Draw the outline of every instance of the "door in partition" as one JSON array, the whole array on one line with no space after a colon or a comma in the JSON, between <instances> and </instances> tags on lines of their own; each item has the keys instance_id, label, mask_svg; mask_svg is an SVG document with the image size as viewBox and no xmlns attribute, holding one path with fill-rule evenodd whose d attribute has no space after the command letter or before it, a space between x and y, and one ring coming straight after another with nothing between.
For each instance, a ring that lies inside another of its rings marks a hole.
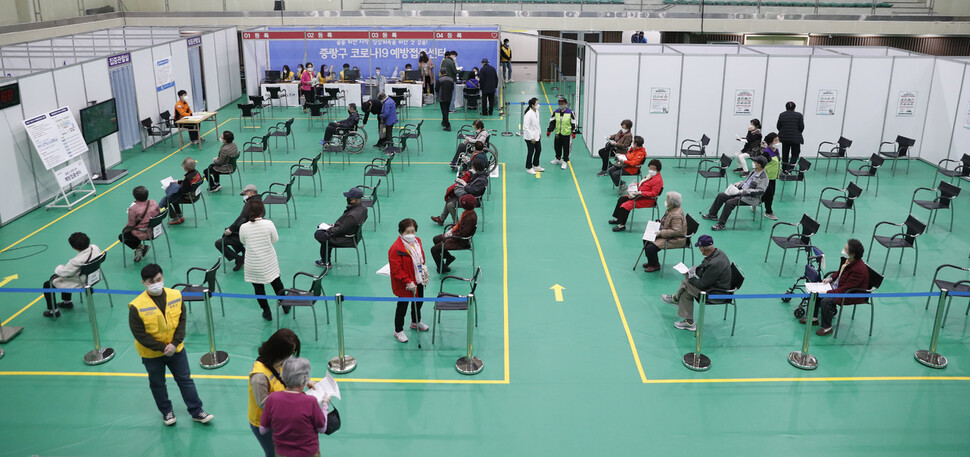
<instances>
[{"instance_id":1,"label":"door in partition","mask_svg":"<svg viewBox=\"0 0 970 457\"><path fill-rule=\"evenodd\" d=\"M205 111L205 94L203 82L203 69L201 55L201 46L194 46L188 49L190 77L191 82L190 97L192 104L192 108L194 112Z\"/></svg>"},{"instance_id":2,"label":"door in partition","mask_svg":"<svg viewBox=\"0 0 970 457\"><path fill-rule=\"evenodd\" d=\"M109 73L112 95L116 99L117 115L119 131L119 146L122 151L129 149L141 141L140 129L137 105L137 99L132 65L123 65L111 69Z\"/></svg>"}]
</instances>

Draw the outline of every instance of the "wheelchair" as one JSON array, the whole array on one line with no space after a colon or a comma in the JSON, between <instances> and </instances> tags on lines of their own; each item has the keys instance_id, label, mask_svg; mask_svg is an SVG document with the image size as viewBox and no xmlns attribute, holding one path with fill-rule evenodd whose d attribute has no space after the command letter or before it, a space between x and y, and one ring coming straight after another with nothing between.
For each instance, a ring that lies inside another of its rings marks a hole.
<instances>
[{"instance_id":1,"label":"wheelchair","mask_svg":"<svg viewBox=\"0 0 970 457\"><path fill-rule=\"evenodd\" d=\"M338 145L344 150L350 153L356 154L361 152L367 143L367 134L366 130L360 129L357 125L351 129L338 127L330 141L330 145Z\"/></svg>"}]
</instances>

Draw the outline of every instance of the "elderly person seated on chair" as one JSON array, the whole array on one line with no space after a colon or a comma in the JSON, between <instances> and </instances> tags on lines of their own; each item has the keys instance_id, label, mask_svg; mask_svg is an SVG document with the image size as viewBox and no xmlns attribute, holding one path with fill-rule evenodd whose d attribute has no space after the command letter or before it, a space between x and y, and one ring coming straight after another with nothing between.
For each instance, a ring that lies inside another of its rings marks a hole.
<instances>
[{"instance_id":1,"label":"elderly person seated on chair","mask_svg":"<svg viewBox=\"0 0 970 457\"><path fill-rule=\"evenodd\" d=\"M231 160L239 157L239 152L237 146L234 142L234 134L229 131L224 131L221 137L222 144L217 157L213 158L213 163L208 166L204 171L204 176L209 182L209 192L216 192L221 190L219 174L232 174L235 170L230 164Z\"/></svg>"},{"instance_id":2,"label":"elderly person seated on chair","mask_svg":"<svg viewBox=\"0 0 970 457\"><path fill-rule=\"evenodd\" d=\"M233 271L237 271L243 268L246 249L240 240L239 233L240 227L249 220L250 212L247 202L250 200L261 200L256 185L249 184L244 187L240 193L243 198L244 204L240 214L232 224L224 230L222 237L215 241L215 248L223 254L228 261L234 262Z\"/></svg>"},{"instance_id":3,"label":"elderly person seated on chair","mask_svg":"<svg viewBox=\"0 0 970 457\"><path fill-rule=\"evenodd\" d=\"M480 120L476 120L473 124L474 130L473 135L466 135L464 139L457 149L450 163L451 168L457 168L459 156L464 152L468 152L469 149L473 148L476 142L488 143L489 133L485 128L484 123Z\"/></svg>"},{"instance_id":4,"label":"elderly person seated on chair","mask_svg":"<svg viewBox=\"0 0 970 457\"><path fill-rule=\"evenodd\" d=\"M159 207L155 201L148 198L150 192L143 186L138 186L132 190L134 201L127 210L127 223L119 237L121 242L134 251L134 262L140 262L149 249L149 245L142 242L154 237L148 233L149 219L158 216L160 212Z\"/></svg>"},{"instance_id":5,"label":"elderly person seated on chair","mask_svg":"<svg viewBox=\"0 0 970 457\"><path fill-rule=\"evenodd\" d=\"M63 289L84 288L85 284L80 275L80 268L101 254L99 247L90 243L90 239L85 233L77 232L70 235L68 243L78 253L64 265L58 265L55 269L55 273L43 285L44 289L58 288ZM44 296L48 308L42 313L46 317L60 317L59 308L68 309L74 308L70 293L61 293L62 302L54 304L54 293L45 291Z\"/></svg>"},{"instance_id":6,"label":"elderly person seated on chair","mask_svg":"<svg viewBox=\"0 0 970 457\"><path fill-rule=\"evenodd\" d=\"M620 188L620 193L625 185L625 182L621 180L621 175L637 175L640 171L640 169L646 158L646 152L643 146L644 140L641 136L635 136L632 145L623 153L617 154L617 160L607 171L611 178L614 185Z\"/></svg>"},{"instance_id":7,"label":"elderly person seated on chair","mask_svg":"<svg viewBox=\"0 0 970 457\"><path fill-rule=\"evenodd\" d=\"M866 290L869 286L869 268L862 259L865 249L862 243L856 239L849 239L842 251L842 257L839 270L824 278L822 282L831 285L832 289L825 292L833 294L845 294L850 290L857 289ZM813 325L820 324L819 328L815 334L819 336L827 336L833 332L832 321L837 312L837 306L841 304L852 305L866 302L867 298L830 298L820 294L812 321ZM799 322L806 325L807 317L802 317Z\"/></svg>"},{"instance_id":8,"label":"elderly person seated on chair","mask_svg":"<svg viewBox=\"0 0 970 457\"><path fill-rule=\"evenodd\" d=\"M434 245L430 251L439 271L446 273L450 272L449 266L456 258L447 251L454 250L468 249L471 241L464 239L474 235L477 229L477 214L475 210L477 203L477 197L467 194L459 198L458 205L464 210L455 225L447 230L442 235L438 235L433 238ZM444 265L441 264L444 259Z\"/></svg>"},{"instance_id":9,"label":"elderly person seated on chair","mask_svg":"<svg viewBox=\"0 0 970 457\"><path fill-rule=\"evenodd\" d=\"M620 129L617 133L606 137L607 145L599 150L598 154L602 161L602 166L601 171L597 173L597 176L606 176L608 172L608 168L610 164L610 157L614 156L617 152L622 152L628 150L633 141L633 135L630 130L632 127L632 120L626 119L620 122Z\"/></svg>"},{"instance_id":10,"label":"elderly person seated on chair","mask_svg":"<svg viewBox=\"0 0 970 457\"><path fill-rule=\"evenodd\" d=\"M171 182L165 190L166 195L159 203L160 208L170 208L169 218L170 217L169 225L177 225L184 222L180 205L179 203L184 196L192 192L192 186L199 183L203 178L201 174L196 170L196 161L189 156L182 161L182 167L185 173L183 179Z\"/></svg>"},{"instance_id":11,"label":"elderly person seated on chair","mask_svg":"<svg viewBox=\"0 0 970 457\"><path fill-rule=\"evenodd\" d=\"M724 230L728 219L732 211L742 203L754 207L761 203L761 198L768 186L768 178L764 170L767 161L763 156L753 157L754 171L744 180L729 186L726 191L718 194L709 210L702 214L702 218L708 220L719 220L711 229L717 231ZM716 216L720 209L720 217Z\"/></svg>"},{"instance_id":12,"label":"elderly person seated on chair","mask_svg":"<svg viewBox=\"0 0 970 457\"><path fill-rule=\"evenodd\" d=\"M333 247L349 247L354 246L355 242L349 235L355 235L367 219L368 215L367 209L361 202L364 194L360 188L355 187L343 193L348 205L344 212L333 224L321 223L313 236L320 244L320 259L315 262L317 266L324 268L331 268L330 256Z\"/></svg>"},{"instance_id":13,"label":"elderly person seated on chair","mask_svg":"<svg viewBox=\"0 0 970 457\"><path fill-rule=\"evenodd\" d=\"M676 293L672 295L661 294L661 300L665 303L676 305L678 309L678 316L684 320L675 322L674 327L695 332L696 326L693 319L694 301L698 301L702 292L717 289L727 290L731 284L731 263L726 254L714 246L713 238L708 235L702 235L695 244L704 256L702 263L686 273Z\"/></svg>"},{"instance_id":14,"label":"elderly person seated on chair","mask_svg":"<svg viewBox=\"0 0 970 457\"><path fill-rule=\"evenodd\" d=\"M476 157L471 163L470 170L457 179L446 191L445 198L446 203L440 216L432 216L431 220L440 226L444 224L444 219L450 215L453 222L457 220L457 207L461 196L468 195L472 195L480 199L485 193L489 179L486 165L481 157Z\"/></svg>"},{"instance_id":15,"label":"elderly person seated on chair","mask_svg":"<svg viewBox=\"0 0 970 457\"><path fill-rule=\"evenodd\" d=\"M622 188L627 194L619 197L613 212L613 218L608 222L616 226L612 229L615 233L626 229L625 225L631 210L635 207L638 208L647 208L656 206L658 197L663 187L663 180L660 172L662 165L658 159L652 159L648 165L649 171L639 183L635 184L631 184L630 189Z\"/></svg>"},{"instance_id":16,"label":"elderly person seated on chair","mask_svg":"<svg viewBox=\"0 0 970 457\"><path fill-rule=\"evenodd\" d=\"M325 131L324 142L328 144L339 128L348 131L356 129L360 117L357 111L356 103L350 103L348 106L348 118L341 121L329 123Z\"/></svg>"},{"instance_id":17,"label":"elderly person seated on chair","mask_svg":"<svg viewBox=\"0 0 970 457\"><path fill-rule=\"evenodd\" d=\"M643 264L645 272L657 272L661 267L658 256L659 250L681 248L685 246L686 240L686 218L682 208L682 195L677 192L666 192L666 212L659 221L661 228L656 234L655 241L646 241L643 248L647 258L647 262Z\"/></svg>"}]
</instances>

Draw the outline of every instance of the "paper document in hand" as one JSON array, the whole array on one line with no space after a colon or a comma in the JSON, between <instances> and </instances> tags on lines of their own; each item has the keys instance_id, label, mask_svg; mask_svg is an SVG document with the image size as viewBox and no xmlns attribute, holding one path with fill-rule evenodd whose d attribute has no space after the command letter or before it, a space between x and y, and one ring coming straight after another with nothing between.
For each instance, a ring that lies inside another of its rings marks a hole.
<instances>
[{"instance_id":1,"label":"paper document in hand","mask_svg":"<svg viewBox=\"0 0 970 457\"><path fill-rule=\"evenodd\" d=\"M316 398L318 402L322 402L325 395L328 395L332 398L342 399L339 388L334 378L328 372L325 378L318 382L316 382L314 388L306 391L306 394L310 395Z\"/></svg>"},{"instance_id":2,"label":"paper document in hand","mask_svg":"<svg viewBox=\"0 0 970 457\"><path fill-rule=\"evenodd\" d=\"M318 227L319 230L327 230L332 227L332 225L324 222L324 223L319 224Z\"/></svg>"},{"instance_id":3,"label":"paper document in hand","mask_svg":"<svg viewBox=\"0 0 970 457\"><path fill-rule=\"evenodd\" d=\"M175 182L175 180L170 176L161 180L162 188L164 190L166 190L171 183Z\"/></svg>"},{"instance_id":4,"label":"paper document in hand","mask_svg":"<svg viewBox=\"0 0 970 457\"><path fill-rule=\"evenodd\" d=\"M738 194L740 193L740 189L734 185L729 185L726 189L724 193L729 196L733 196Z\"/></svg>"},{"instance_id":5,"label":"paper document in hand","mask_svg":"<svg viewBox=\"0 0 970 457\"><path fill-rule=\"evenodd\" d=\"M643 236L643 240L652 242L656 240L657 233L661 228L660 222L655 221L649 221Z\"/></svg>"},{"instance_id":6,"label":"paper document in hand","mask_svg":"<svg viewBox=\"0 0 970 457\"><path fill-rule=\"evenodd\" d=\"M622 162L626 162L627 160L627 156L624 154L616 154L616 158L620 161Z\"/></svg>"},{"instance_id":7,"label":"paper document in hand","mask_svg":"<svg viewBox=\"0 0 970 457\"><path fill-rule=\"evenodd\" d=\"M682 262L681 262L673 266L673 269L682 274L688 274L689 277L696 277L696 267L688 267Z\"/></svg>"},{"instance_id":8,"label":"paper document in hand","mask_svg":"<svg viewBox=\"0 0 970 457\"><path fill-rule=\"evenodd\" d=\"M825 293L833 289L830 283L816 282L806 282L805 285L806 292L811 293Z\"/></svg>"}]
</instances>

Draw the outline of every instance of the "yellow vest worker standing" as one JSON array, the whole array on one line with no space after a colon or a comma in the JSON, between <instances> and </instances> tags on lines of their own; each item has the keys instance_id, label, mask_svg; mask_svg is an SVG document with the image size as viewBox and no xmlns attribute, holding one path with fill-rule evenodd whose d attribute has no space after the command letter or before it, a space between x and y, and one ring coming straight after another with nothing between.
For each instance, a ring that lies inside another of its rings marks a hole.
<instances>
[{"instance_id":1,"label":"yellow vest worker standing","mask_svg":"<svg viewBox=\"0 0 970 457\"><path fill-rule=\"evenodd\" d=\"M249 375L249 389L248 418L252 431L262 447L265 457L276 457L274 442L272 434L260 434L259 429L266 399L271 393L286 390L279 373L284 361L292 356L299 357L301 347L299 337L291 330L283 327L275 333L258 348L258 356ZM313 383L309 383L312 389Z\"/></svg>"},{"instance_id":2,"label":"yellow vest worker standing","mask_svg":"<svg viewBox=\"0 0 970 457\"><path fill-rule=\"evenodd\" d=\"M156 264L149 264L141 270L142 282L147 290L135 298L129 305L129 325L135 340L135 347L146 368L153 397L166 425L174 425L176 420L168 395L165 380L165 370L167 366L178 386L189 413L196 422L207 423L215 417L205 412L190 373L189 366L183 345L186 329L185 310L180 291L164 288L162 269Z\"/></svg>"},{"instance_id":3,"label":"yellow vest worker standing","mask_svg":"<svg viewBox=\"0 0 970 457\"><path fill-rule=\"evenodd\" d=\"M555 159L550 162L553 164L560 164L562 169L566 170L568 166L571 143L570 139L575 138L575 132L577 128L577 121L575 115L572 110L567 107L567 100L563 97L559 97L558 102L559 108L552 113L547 131L547 136L553 133L556 134L554 141Z\"/></svg>"}]
</instances>

